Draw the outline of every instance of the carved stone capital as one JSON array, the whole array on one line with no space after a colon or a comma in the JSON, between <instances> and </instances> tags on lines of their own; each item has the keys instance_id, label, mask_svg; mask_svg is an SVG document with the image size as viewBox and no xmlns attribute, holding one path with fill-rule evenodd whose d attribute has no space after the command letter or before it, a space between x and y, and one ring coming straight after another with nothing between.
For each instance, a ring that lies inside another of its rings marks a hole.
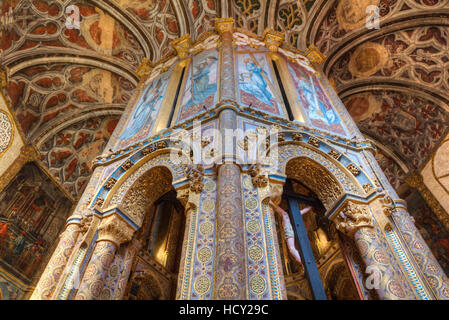
<instances>
[{"instance_id":1,"label":"carved stone capital","mask_svg":"<svg viewBox=\"0 0 449 320\"><path fill-rule=\"evenodd\" d=\"M232 33L234 29L234 19L232 18L216 18L215 21L215 27L217 31L220 35L226 32L230 32Z\"/></svg>"},{"instance_id":2,"label":"carved stone capital","mask_svg":"<svg viewBox=\"0 0 449 320\"><path fill-rule=\"evenodd\" d=\"M185 35L177 39L172 42L172 46L176 51L180 60L186 59L189 55L189 51L192 45L191 36L188 34Z\"/></svg>"},{"instance_id":3,"label":"carved stone capital","mask_svg":"<svg viewBox=\"0 0 449 320\"><path fill-rule=\"evenodd\" d=\"M122 244L131 240L135 231L133 228L116 214L113 214L104 218L103 218L98 229L98 238L97 242L102 241L107 241L111 242L118 248Z\"/></svg>"},{"instance_id":4,"label":"carved stone capital","mask_svg":"<svg viewBox=\"0 0 449 320\"><path fill-rule=\"evenodd\" d=\"M268 49L272 52L277 52L279 47L281 46L284 40L285 36L283 33L275 31L275 30L267 28L263 33L264 41Z\"/></svg>"},{"instance_id":5,"label":"carved stone capital","mask_svg":"<svg viewBox=\"0 0 449 320\"><path fill-rule=\"evenodd\" d=\"M355 202L348 201L340 210L333 220L336 226L337 230L351 237L361 228L374 228L372 218L367 206L354 203Z\"/></svg>"},{"instance_id":6,"label":"carved stone capital","mask_svg":"<svg viewBox=\"0 0 449 320\"><path fill-rule=\"evenodd\" d=\"M190 180L190 190L195 193L201 193L204 185L203 182L204 170L203 166L199 165L195 165L190 168L188 175L188 179Z\"/></svg>"},{"instance_id":7,"label":"carved stone capital","mask_svg":"<svg viewBox=\"0 0 449 320\"><path fill-rule=\"evenodd\" d=\"M254 187L259 188L265 188L268 184L268 179L265 173L264 173L260 164L254 164L256 165L251 165L249 169L249 173L252 179L252 183Z\"/></svg>"}]
</instances>

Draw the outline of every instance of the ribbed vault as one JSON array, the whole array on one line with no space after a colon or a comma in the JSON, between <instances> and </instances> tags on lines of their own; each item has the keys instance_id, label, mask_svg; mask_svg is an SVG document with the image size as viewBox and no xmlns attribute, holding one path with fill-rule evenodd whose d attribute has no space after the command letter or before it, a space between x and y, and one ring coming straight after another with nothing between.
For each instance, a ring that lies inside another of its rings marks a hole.
<instances>
[{"instance_id":1,"label":"ribbed vault","mask_svg":"<svg viewBox=\"0 0 449 320\"><path fill-rule=\"evenodd\" d=\"M6 89L14 115L27 142L35 145L40 152L42 164L75 199L80 196L90 175L90 160L100 153L137 85L138 79L135 72L144 56L155 62L173 53L170 41L188 33L195 39L213 28L213 18L227 16L235 18L236 25L259 35L268 27L285 32L288 45L301 49L315 44L327 57L322 69L334 82L337 90L364 134L374 139L379 146L379 161L395 187L400 187L407 172L421 169L447 132L446 125L449 118L449 0L234 0L230 1L210 0L7 0L2 3L1 14L7 24L1 25L0 54L1 64L8 66L10 81ZM365 9L370 4L380 6L380 30L365 28L367 15ZM79 30L66 28L66 9L75 4L80 10L81 25ZM89 155L80 160L78 154L80 150ZM74 134L80 127L82 133Z\"/></svg>"}]
</instances>

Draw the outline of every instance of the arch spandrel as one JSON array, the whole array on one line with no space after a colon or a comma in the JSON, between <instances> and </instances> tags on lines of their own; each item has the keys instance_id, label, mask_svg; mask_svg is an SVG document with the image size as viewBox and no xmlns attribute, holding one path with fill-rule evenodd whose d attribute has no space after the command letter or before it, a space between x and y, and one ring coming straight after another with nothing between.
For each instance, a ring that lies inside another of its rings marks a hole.
<instances>
[{"instance_id":1,"label":"arch spandrel","mask_svg":"<svg viewBox=\"0 0 449 320\"><path fill-rule=\"evenodd\" d=\"M187 169L190 163L190 159L183 153L179 158L179 164L174 163L171 158L173 152L179 155L180 150L169 148L145 155L141 152L134 154L117 169L113 172L101 189L97 197L104 199L104 203L99 207L106 208L120 207L123 212L138 226L141 224L146 210L151 203L168 191L173 187L176 189L183 185L183 181L187 176ZM112 179L115 181L112 188L107 188L108 182ZM126 163L129 163L129 168L126 167ZM156 196L151 196L151 192Z\"/></svg>"},{"instance_id":2,"label":"arch spandrel","mask_svg":"<svg viewBox=\"0 0 449 320\"><path fill-rule=\"evenodd\" d=\"M347 157L337 152L330 146L319 140L318 147L312 146L310 136L308 143L295 141L291 141L282 143L277 146L278 158L274 169L276 174L283 177L287 176L287 166L290 161L296 158L304 158L312 160L323 167L333 177L337 180L340 187L344 190L343 194L350 194L364 197L374 192L374 185L369 178L360 167L355 164ZM349 168L356 168L353 174Z\"/></svg>"}]
</instances>

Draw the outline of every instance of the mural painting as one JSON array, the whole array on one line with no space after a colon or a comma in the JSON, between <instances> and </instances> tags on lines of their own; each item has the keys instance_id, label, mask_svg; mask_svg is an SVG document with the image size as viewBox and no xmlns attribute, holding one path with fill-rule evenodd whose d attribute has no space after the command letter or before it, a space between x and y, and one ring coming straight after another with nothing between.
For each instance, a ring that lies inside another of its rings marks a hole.
<instances>
[{"instance_id":1,"label":"mural painting","mask_svg":"<svg viewBox=\"0 0 449 320\"><path fill-rule=\"evenodd\" d=\"M237 55L239 91L241 103L247 106L278 116L282 116L280 103L281 99L277 89L275 87L272 75L271 74L265 53L241 53Z\"/></svg>"},{"instance_id":2,"label":"mural painting","mask_svg":"<svg viewBox=\"0 0 449 320\"><path fill-rule=\"evenodd\" d=\"M421 196L418 191L414 190L406 197L403 197L407 202L409 212L415 220L415 224L424 239L445 273L447 276L449 273L449 233L444 226L427 205L425 201Z\"/></svg>"},{"instance_id":3,"label":"mural painting","mask_svg":"<svg viewBox=\"0 0 449 320\"><path fill-rule=\"evenodd\" d=\"M144 139L148 138L150 134L160 109L167 86L169 77L169 73L165 73L155 80L145 88L141 98L132 112L127 124L121 134L120 138L120 142L117 149L120 149Z\"/></svg>"},{"instance_id":4,"label":"mural painting","mask_svg":"<svg viewBox=\"0 0 449 320\"><path fill-rule=\"evenodd\" d=\"M289 72L296 89L298 98L302 106L305 110L312 124L318 128L342 135L347 135L340 121L339 117L333 108L331 103L324 90L317 78L305 69L299 65L296 65L290 62L287 62Z\"/></svg>"},{"instance_id":5,"label":"mural painting","mask_svg":"<svg viewBox=\"0 0 449 320\"><path fill-rule=\"evenodd\" d=\"M0 195L0 264L2 268L12 275L31 285L36 272L40 269L40 264L44 261L49 250L56 241L59 234L64 226L72 204L39 168L33 163L26 164L16 177ZM13 285L6 285L0 279L0 286L2 290Z\"/></svg>"},{"instance_id":6,"label":"mural painting","mask_svg":"<svg viewBox=\"0 0 449 320\"><path fill-rule=\"evenodd\" d=\"M187 84L185 88L181 102L181 111L178 118L178 122L185 120L198 113L211 107L215 104L215 97L217 89L217 81L218 53L214 50L206 51L194 57L187 76Z\"/></svg>"}]
</instances>

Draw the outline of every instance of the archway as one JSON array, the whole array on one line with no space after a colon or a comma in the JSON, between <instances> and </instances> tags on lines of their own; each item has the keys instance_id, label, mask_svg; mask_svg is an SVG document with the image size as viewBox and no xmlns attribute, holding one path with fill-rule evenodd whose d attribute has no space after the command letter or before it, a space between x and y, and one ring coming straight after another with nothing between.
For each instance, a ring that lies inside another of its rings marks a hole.
<instances>
[{"instance_id":1,"label":"archway","mask_svg":"<svg viewBox=\"0 0 449 320\"><path fill-rule=\"evenodd\" d=\"M312 255L311 258L316 265L318 278L312 279L313 273L305 271L303 266L294 259L285 241L284 229L278 214L276 219L284 271L287 287L287 296L291 299L312 299L317 294L311 286L313 281L320 281L327 299L360 299L350 270L345 264L344 253L340 245L341 239L333 222L327 218L326 214L345 193L344 189L331 172L319 163L307 157L298 157L288 160L285 166L285 174L287 178L280 206L284 211L289 212L292 218L292 210L291 201L296 201L301 212L309 205L312 209L301 216L305 227L302 231L306 233ZM337 260L341 261L338 274L333 273L333 277L329 278L329 270L333 268ZM296 236L296 247L304 251L303 246L297 242L301 237ZM304 264L305 252L301 252L301 256ZM296 234L301 230L296 226Z\"/></svg>"},{"instance_id":2,"label":"archway","mask_svg":"<svg viewBox=\"0 0 449 320\"><path fill-rule=\"evenodd\" d=\"M125 298L142 300L153 299L173 299L177 280L185 225L184 206L177 198L177 194L172 185L172 174L166 166L158 166L150 169L139 177L128 190L120 204L122 209L140 226L133 238L139 243L140 249L134 260L130 278L126 289Z\"/></svg>"}]
</instances>

